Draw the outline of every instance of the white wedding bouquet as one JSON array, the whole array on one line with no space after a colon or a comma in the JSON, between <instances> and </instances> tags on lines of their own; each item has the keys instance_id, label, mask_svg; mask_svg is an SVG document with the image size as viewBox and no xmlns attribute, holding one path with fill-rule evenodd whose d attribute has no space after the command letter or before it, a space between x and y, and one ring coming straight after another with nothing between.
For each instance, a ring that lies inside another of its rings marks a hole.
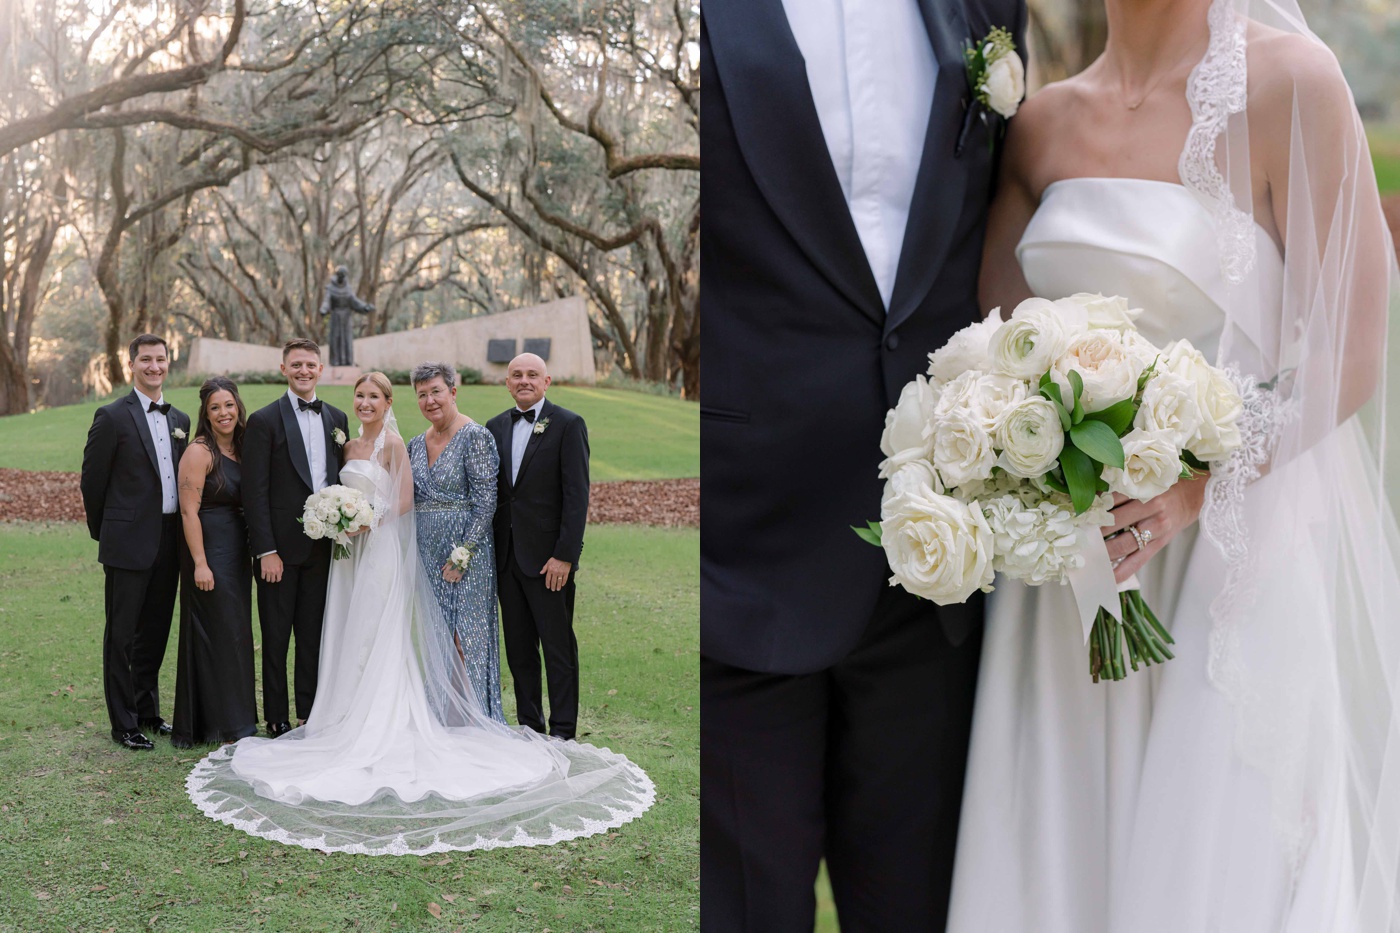
<instances>
[{"instance_id":1,"label":"white wedding bouquet","mask_svg":"<svg viewBox=\"0 0 1400 933\"><path fill-rule=\"evenodd\" d=\"M300 521L305 534L313 540L330 539L334 541L333 559L340 559L350 556L349 546L351 534L377 525L377 516L366 496L358 490L344 485L329 485L307 498Z\"/></svg>"},{"instance_id":2,"label":"white wedding bouquet","mask_svg":"<svg viewBox=\"0 0 1400 933\"><path fill-rule=\"evenodd\" d=\"M1210 365L1186 339L1159 349L1141 335L1133 322L1140 313L1120 297L1079 294L1057 301L1029 298L1004 321L996 309L985 320L962 329L930 357L929 373L907 384L886 419L880 475L886 482L879 521L855 530L865 539L883 547L892 573L890 583L941 605L964 602L977 590L989 591L996 571L1034 585L1073 583L1089 647L1091 677L1121 680L1130 668L1169 660L1171 639L1130 580L1121 590L1114 581L1100 527L1111 524L1112 493L1147 501L1239 447L1242 398L1225 372Z\"/></svg>"}]
</instances>

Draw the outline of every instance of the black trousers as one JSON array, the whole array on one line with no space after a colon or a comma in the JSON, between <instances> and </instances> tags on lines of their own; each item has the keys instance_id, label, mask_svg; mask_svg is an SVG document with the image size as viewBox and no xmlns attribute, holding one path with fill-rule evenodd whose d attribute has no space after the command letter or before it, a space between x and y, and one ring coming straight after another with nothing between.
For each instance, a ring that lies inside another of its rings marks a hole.
<instances>
[{"instance_id":1,"label":"black trousers","mask_svg":"<svg viewBox=\"0 0 1400 933\"><path fill-rule=\"evenodd\" d=\"M306 562L299 564L284 563L283 575L279 583L268 583L262 579L260 561L255 563L257 598L262 644L263 703L265 719L268 724L289 721L287 657L290 642L295 632L294 685L296 717L304 720L310 713L315 698L322 627L331 560L331 542L318 541Z\"/></svg>"},{"instance_id":2,"label":"black trousers","mask_svg":"<svg viewBox=\"0 0 1400 933\"><path fill-rule=\"evenodd\" d=\"M141 722L160 718L158 679L168 641L179 578L179 518L178 514L164 517L161 526L161 538L154 564L146 570L128 570L104 565L106 622L103 641L104 690L113 736L138 729Z\"/></svg>"},{"instance_id":3,"label":"black trousers","mask_svg":"<svg viewBox=\"0 0 1400 933\"><path fill-rule=\"evenodd\" d=\"M518 722L539 732L546 732L543 709L540 658L542 649L549 696L548 734L567 739L574 738L577 725L579 686L578 648L573 629L575 590L574 573L560 591L549 591L542 575L526 575L511 552L503 559L498 575L498 595L502 612L502 625L507 661L513 679Z\"/></svg>"},{"instance_id":4,"label":"black trousers","mask_svg":"<svg viewBox=\"0 0 1400 933\"><path fill-rule=\"evenodd\" d=\"M756 673L701 658L701 928L712 933L811 931L815 920L814 885L821 859L825 856L843 933L942 931L945 925L981 640L981 628L955 648L946 638L931 605L894 588L885 590L862 640L848 656L827 670L801 675Z\"/></svg>"}]
</instances>

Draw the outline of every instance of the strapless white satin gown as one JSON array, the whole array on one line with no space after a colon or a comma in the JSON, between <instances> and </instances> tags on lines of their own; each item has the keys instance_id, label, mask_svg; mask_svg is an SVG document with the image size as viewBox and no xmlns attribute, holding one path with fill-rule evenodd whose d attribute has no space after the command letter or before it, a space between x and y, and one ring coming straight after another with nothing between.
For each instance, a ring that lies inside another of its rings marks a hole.
<instances>
[{"instance_id":1,"label":"strapless white satin gown","mask_svg":"<svg viewBox=\"0 0 1400 933\"><path fill-rule=\"evenodd\" d=\"M1178 536L1139 574L1144 596L1174 635L1176 659L1117 683L1092 684L1072 592L1065 586L1028 587L999 577L989 604L948 929L952 933L1311 933L1332 928L1328 891L1338 890L1331 865L1307 862L1295 880L1272 833L1268 783L1233 754L1233 710L1207 678L1209 605L1223 582L1222 559L1193 529ZM1224 285L1210 216L1187 189L1177 184L1133 179L1080 178L1049 185L1017 248L1018 260L1034 294L1053 299L1082 291L1120 294L1145 311L1137 326L1157 346L1185 336L1213 360L1223 326ZM1274 242L1257 226L1256 291L1265 307L1278 307L1283 264Z\"/></svg>"}]
</instances>

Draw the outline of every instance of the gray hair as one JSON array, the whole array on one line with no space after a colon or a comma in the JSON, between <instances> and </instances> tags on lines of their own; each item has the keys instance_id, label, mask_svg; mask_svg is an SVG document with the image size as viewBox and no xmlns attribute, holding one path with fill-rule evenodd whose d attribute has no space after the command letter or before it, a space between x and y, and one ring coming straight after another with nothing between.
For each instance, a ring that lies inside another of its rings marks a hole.
<instances>
[{"instance_id":1,"label":"gray hair","mask_svg":"<svg viewBox=\"0 0 1400 933\"><path fill-rule=\"evenodd\" d=\"M412 369L411 376L411 382L415 388L421 384L431 381L436 378L441 378L449 389L455 386L456 378L455 368L444 362L433 361L419 364Z\"/></svg>"}]
</instances>

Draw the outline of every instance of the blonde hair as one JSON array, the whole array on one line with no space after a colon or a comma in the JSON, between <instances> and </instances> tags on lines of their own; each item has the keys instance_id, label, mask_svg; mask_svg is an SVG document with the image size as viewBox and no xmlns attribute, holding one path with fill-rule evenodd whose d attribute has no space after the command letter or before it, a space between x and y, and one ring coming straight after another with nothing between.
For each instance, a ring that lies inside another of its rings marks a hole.
<instances>
[{"instance_id":1,"label":"blonde hair","mask_svg":"<svg viewBox=\"0 0 1400 933\"><path fill-rule=\"evenodd\" d=\"M388 401L392 402L392 385L389 379L384 373L377 371L372 371L362 374L353 386L352 391L367 381L372 382L381 392Z\"/></svg>"}]
</instances>

